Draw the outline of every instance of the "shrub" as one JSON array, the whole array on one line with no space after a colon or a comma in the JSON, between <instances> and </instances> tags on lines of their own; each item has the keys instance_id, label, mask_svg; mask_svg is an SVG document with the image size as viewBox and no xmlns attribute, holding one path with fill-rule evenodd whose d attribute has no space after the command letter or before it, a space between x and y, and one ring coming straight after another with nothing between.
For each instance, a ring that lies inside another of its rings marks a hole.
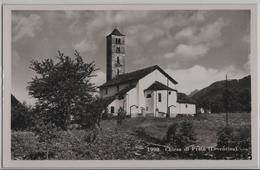
<instances>
[{"instance_id":1,"label":"shrub","mask_svg":"<svg viewBox=\"0 0 260 170\"><path fill-rule=\"evenodd\" d=\"M226 151L224 150L217 150L215 151L215 155L217 159L251 159L251 128L246 126L238 128L233 127L229 126L225 126L225 127L220 129L217 134L217 148L230 149Z\"/></svg>"},{"instance_id":2,"label":"shrub","mask_svg":"<svg viewBox=\"0 0 260 170\"><path fill-rule=\"evenodd\" d=\"M189 121L185 120L180 123L174 123L168 128L167 135L167 140L173 147L178 148L184 149L186 147L191 145L195 143L195 139L194 134L192 123Z\"/></svg>"},{"instance_id":3,"label":"shrub","mask_svg":"<svg viewBox=\"0 0 260 170\"><path fill-rule=\"evenodd\" d=\"M125 119L126 115L126 111L121 107L120 107L117 114L117 121L118 125L121 125L123 120Z\"/></svg>"}]
</instances>

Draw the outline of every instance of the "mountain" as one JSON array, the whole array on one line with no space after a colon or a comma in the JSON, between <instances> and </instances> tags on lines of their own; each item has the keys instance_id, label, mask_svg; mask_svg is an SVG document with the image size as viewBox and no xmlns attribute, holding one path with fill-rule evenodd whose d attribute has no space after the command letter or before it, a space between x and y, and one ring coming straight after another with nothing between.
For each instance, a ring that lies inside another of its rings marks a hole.
<instances>
[{"instance_id":1,"label":"mountain","mask_svg":"<svg viewBox=\"0 0 260 170\"><path fill-rule=\"evenodd\" d=\"M28 109L25 104L22 104L15 96L11 94L11 129L14 130L19 130L23 129L27 127L29 123L29 116L31 115L28 115Z\"/></svg>"},{"instance_id":2,"label":"mountain","mask_svg":"<svg viewBox=\"0 0 260 170\"><path fill-rule=\"evenodd\" d=\"M191 97L193 96L198 92L200 92L198 91L200 90L196 89L194 91L190 92L191 93L187 96Z\"/></svg>"},{"instance_id":3,"label":"mountain","mask_svg":"<svg viewBox=\"0 0 260 170\"><path fill-rule=\"evenodd\" d=\"M226 111L225 107L225 103L228 105L227 108L229 112L250 112L251 110L251 77L250 75L240 79L227 80L227 89L224 87L226 87L226 82L225 80L221 81L218 81L203 89L194 94L192 97L197 103L197 107L204 107L202 108L207 109L212 110L210 111L214 113L224 112ZM223 97L225 92L225 97Z\"/></svg>"}]
</instances>

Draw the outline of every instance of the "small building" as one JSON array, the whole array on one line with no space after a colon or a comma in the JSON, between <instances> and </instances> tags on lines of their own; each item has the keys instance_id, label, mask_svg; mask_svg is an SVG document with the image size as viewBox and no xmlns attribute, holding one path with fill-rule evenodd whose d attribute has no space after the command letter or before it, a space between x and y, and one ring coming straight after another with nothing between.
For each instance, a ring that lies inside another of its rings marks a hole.
<instances>
[{"instance_id":1,"label":"small building","mask_svg":"<svg viewBox=\"0 0 260 170\"><path fill-rule=\"evenodd\" d=\"M117 115L118 109L123 108L126 112L126 113L132 117L142 116L165 117L174 117L178 114L189 114L194 115L196 112L196 107L195 102L190 99L189 97L182 93L178 93L176 88L177 82L160 67L157 65L150 66L142 69L127 73L125 73L125 35L119 32L119 30L115 28L112 33L107 36L107 82L100 86L100 96L103 98L109 98L111 102L108 107L109 114Z\"/></svg>"}]
</instances>

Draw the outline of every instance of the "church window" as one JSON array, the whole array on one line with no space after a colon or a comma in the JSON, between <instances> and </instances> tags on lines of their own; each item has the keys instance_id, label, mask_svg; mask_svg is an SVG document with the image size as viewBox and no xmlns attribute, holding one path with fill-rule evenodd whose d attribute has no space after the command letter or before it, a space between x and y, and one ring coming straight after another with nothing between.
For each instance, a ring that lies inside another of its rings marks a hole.
<instances>
[{"instance_id":1,"label":"church window","mask_svg":"<svg viewBox=\"0 0 260 170\"><path fill-rule=\"evenodd\" d=\"M162 98L161 93L158 93L158 102L161 102L162 100Z\"/></svg>"},{"instance_id":2,"label":"church window","mask_svg":"<svg viewBox=\"0 0 260 170\"><path fill-rule=\"evenodd\" d=\"M114 106L111 106L110 111L111 109L111 113L114 113Z\"/></svg>"},{"instance_id":3,"label":"church window","mask_svg":"<svg viewBox=\"0 0 260 170\"><path fill-rule=\"evenodd\" d=\"M116 50L116 52L120 53L120 47L117 47Z\"/></svg>"},{"instance_id":4,"label":"church window","mask_svg":"<svg viewBox=\"0 0 260 170\"><path fill-rule=\"evenodd\" d=\"M118 40L118 44L122 43L120 41L120 37Z\"/></svg>"},{"instance_id":5,"label":"church window","mask_svg":"<svg viewBox=\"0 0 260 170\"><path fill-rule=\"evenodd\" d=\"M120 64L120 60L118 56L117 59L117 64Z\"/></svg>"},{"instance_id":6,"label":"church window","mask_svg":"<svg viewBox=\"0 0 260 170\"><path fill-rule=\"evenodd\" d=\"M171 95L171 92L168 92L169 95Z\"/></svg>"},{"instance_id":7,"label":"church window","mask_svg":"<svg viewBox=\"0 0 260 170\"><path fill-rule=\"evenodd\" d=\"M188 106L186 103L185 107L187 108Z\"/></svg>"},{"instance_id":8,"label":"church window","mask_svg":"<svg viewBox=\"0 0 260 170\"><path fill-rule=\"evenodd\" d=\"M151 94L147 94L146 98L151 98L152 97Z\"/></svg>"}]
</instances>

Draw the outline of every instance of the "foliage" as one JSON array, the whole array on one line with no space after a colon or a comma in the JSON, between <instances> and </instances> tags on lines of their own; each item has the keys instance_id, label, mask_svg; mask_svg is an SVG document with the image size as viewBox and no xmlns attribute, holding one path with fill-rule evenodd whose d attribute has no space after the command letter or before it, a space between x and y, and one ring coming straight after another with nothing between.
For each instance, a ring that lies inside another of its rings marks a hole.
<instances>
[{"instance_id":1,"label":"foliage","mask_svg":"<svg viewBox=\"0 0 260 170\"><path fill-rule=\"evenodd\" d=\"M118 110L117 117L117 124L120 125L122 124L122 122L126 117L126 112L121 106Z\"/></svg>"},{"instance_id":2,"label":"foliage","mask_svg":"<svg viewBox=\"0 0 260 170\"><path fill-rule=\"evenodd\" d=\"M237 128L227 125L219 130L217 134L217 148L222 148L231 150L232 151L215 150L215 155L217 159L225 157L228 159L250 159L251 157L251 128L247 126L244 126Z\"/></svg>"},{"instance_id":3,"label":"foliage","mask_svg":"<svg viewBox=\"0 0 260 170\"><path fill-rule=\"evenodd\" d=\"M92 94L97 90L93 83L90 82L91 77L93 77L96 70L94 62L89 63L85 63L79 53L75 50L75 59L65 55L58 50L57 62L55 63L53 59L46 59L40 62L36 60L32 60L30 68L38 74L29 82L28 90L29 88L29 94L38 100L36 104L36 109L41 116L45 120L44 125L48 122L54 123L56 127L60 127L65 130L70 123L70 116L79 117L82 111L89 109L84 106L92 102Z\"/></svg>"},{"instance_id":4,"label":"foliage","mask_svg":"<svg viewBox=\"0 0 260 170\"><path fill-rule=\"evenodd\" d=\"M216 146L216 132L222 128L225 121L225 114L203 114L195 118L183 117L167 119L157 118L133 118L124 120L117 133L113 130L118 127L117 120L104 120L99 123L102 129L97 136L93 135L94 133L93 129L70 130L65 131L56 129L51 140L52 142L48 145L49 149L48 159L53 160L119 160L146 160L199 159L251 159L251 145L250 114L246 113L230 113L230 126L232 126L234 139L239 147L245 149L240 152L232 152L202 151L170 152L165 152L164 148L160 151L149 151L148 147L158 147L169 146L169 141L162 140L164 141L154 140L159 138L158 134L166 135L167 129L171 126L173 122L176 122L177 129L181 127L181 122L187 120L192 121L192 125L196 136L196 143L190 147ZM46 158L46 151L41 143L38 135L32 132L12 131L12 159L41 160ZM137 128L142 130L140 136L135 132ZM244 124L240 124L242 120ZM172 147L176 148L173 144Z\"/></svg>"},{"instance_id":5,"label":"foliage","mask_svg":"<svg viewBox=\"0 0 260 170\"><path fill-rule=\"evenodd\" d=\"M82 125L85 128L92 128L96 126L100 127L100 121L105 118L108 117L107 112L107 108L108 104L109 104L107 100L96 96L92 100L89 104L87 104L84 106L85 108L76 120L77 123Z\"/></svg>"},{"instance_id":6,"label":"foliage","mask_svg":"<svg viewBox=\"0 0 260 170\"><path fill-rule=\"evenodd\" d=\"M187 120L185 120L179 123L174 123L168 128L167 135L167 139L174 148L179 148L183 149L186 147L195 143L195 137L193 129L192 122Z\"/></svg>"}]
</instances>

